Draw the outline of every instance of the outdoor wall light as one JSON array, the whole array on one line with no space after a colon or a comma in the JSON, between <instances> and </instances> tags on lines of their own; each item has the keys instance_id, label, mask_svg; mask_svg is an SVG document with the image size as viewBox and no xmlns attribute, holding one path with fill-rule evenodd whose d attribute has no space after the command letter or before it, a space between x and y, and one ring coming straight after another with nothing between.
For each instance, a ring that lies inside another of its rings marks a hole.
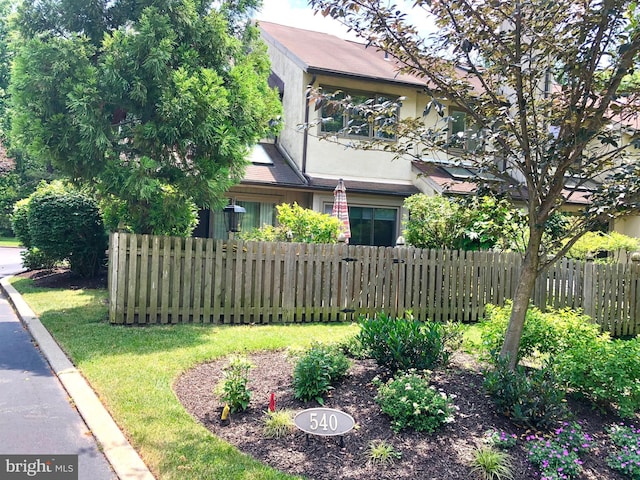
<instances>
[{"instance_id":1,"label":"outdoor wall light","mask_svg":"<svg viewBox=\"0 0 640 480\"><path fill-rule=\"evenodd\" d=\"M239 232L240 230L243 215L246 213L246 209L232 202L223 209L225 224L227 232Z\"/></svg>"}]
</instances>

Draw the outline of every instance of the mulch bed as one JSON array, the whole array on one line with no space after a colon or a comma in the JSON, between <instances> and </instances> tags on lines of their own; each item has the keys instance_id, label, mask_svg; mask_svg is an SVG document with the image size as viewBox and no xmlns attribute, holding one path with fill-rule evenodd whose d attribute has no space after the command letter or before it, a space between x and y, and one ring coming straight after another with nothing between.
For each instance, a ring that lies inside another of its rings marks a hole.
<instances>
[{"instance_id":1,"label":"mulch bed","mask_svg":"<svg viewBox=\"0 0 640 480\"><path fill-rule=\"evenodd\" d=\"M275 393L278 408L298 410L318 406L314 401L306 404L294 399L291 385L293 364L284 351L255 353L248 357L254 365L250 372L249 388L253 393L249 410L231 415L230 425L222 426L219 420L222 404L213 391L222 378L227 359L200 365L179 377L174 386L177 396L189 413L213 433L255 458L282 471L319 480L425 479L432 480L476 478L468 465L474 448L482 444L485 432L492 428L518 435L519 442L510 452L513 460L515 480L540 478L526 458L523 439L532 432L515 426L504 416L497 413L488 397L483 393L481 367L473 356L462 353L455 354L448 368L433 373L432 384L449 395L455 395L454 403L459 408L454 421L433 434L404 431L397 434L391 430L388 419L374 402L375 392L371 379L385 374L372 360L354 361L348 375L332 392L326 400L325 406L342 410L352 415L359 427L345 435L342 449L337 438L313 436L308 446L304 432L298 431L283 439L268 439L261 433L271 391ZM582 479L623 479L605 464L610 450L605 443L607 426L620 420L613 415L596 412L580 402L570 401L570 407L576 419L582 422L584 431L595 439L595 446L585 460ZM403 455L391 466L374 465L367 461L366 450L371 440L385 440Z\"/></svg>"}]
</instances>

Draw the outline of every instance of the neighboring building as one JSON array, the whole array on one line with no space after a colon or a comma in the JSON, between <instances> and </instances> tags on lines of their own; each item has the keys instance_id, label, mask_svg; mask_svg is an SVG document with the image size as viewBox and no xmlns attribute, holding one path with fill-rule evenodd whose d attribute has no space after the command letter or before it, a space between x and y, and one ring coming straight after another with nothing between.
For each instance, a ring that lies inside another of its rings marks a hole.
<instances>
[{"instance_id":1,"label":"neighboring building","mask_svg":"<svg viewBox=\"0 0 640 480\"><path fill-rule=\"evenodd\" d=\"M402 233L403 199L415 193L464 195L473 192L475 185L469 181L474 175L467 168L452 164L451 158L456 155L456 148L424 163L405 158L394 158L393 153L349 148L344 143L375 137L394 142L395 138L374 124L351 135L341 144L326 139L340 131L358 115L351 112L336 113L313 108L308 99L308 87L320 87L325 92L342 91L358 101L373 99L379 101L403 99L397 114L399 118L422 116L430 97L424 92L424 79L398 73L394 62L383 53L356 42L344 40L331 35L260 21L259 26L272 63L271 85L279 90L283 105L283 129L273 142L259 144L254 150L244 180L228 192L228 197L248 210L243 220L243 229L275 223L275 205L285 202L293 203L322 212L331 213L334 189L341 177L346 185L351 225L351 244L391 246ZM444 120L433 110L425 117L425 121L448 128L450 135L469 129L464 112L448 107ZM195 235L222 238L226 235L221 213L203 212L203 220ZM636 218L615 224L626 234L640 235L640 222ZM586 194L573 193L569 203L576 207L587 203ZM458 152L470 145L459 145ZM314 125L306 129L300 127L306 125Z\"/></svg>"}]
</instances>

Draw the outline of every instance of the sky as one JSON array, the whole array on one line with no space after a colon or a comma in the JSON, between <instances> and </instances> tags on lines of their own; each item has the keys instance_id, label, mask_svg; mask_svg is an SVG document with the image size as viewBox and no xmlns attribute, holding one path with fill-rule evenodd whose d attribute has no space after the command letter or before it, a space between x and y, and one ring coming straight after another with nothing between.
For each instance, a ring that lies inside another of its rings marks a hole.
<instances>
[{"instance_id":1,"label":"sky","mask_svg":"<svg viewBox=\"0 0 640 480\"><path fill-rule=\"evenodd\" d=\"M308 5L307 0L263 0L263 6L260 12L256 15L257 19L299 28L327 33L343 38L363 42L352 33L346 27L337 21L319 14L314 15L313 11ZM415 26L421 27L422 31L433 31L434 27L432 22L424 15L420 15L420 10L411 10L412 0L395 0L395 4L400 5L404 9Z\"/></svg>"},{"instance_id":2,"label":"sky","mask_svg":"<svg viewBox=\"0 0 640 480\"><path fill-rule=\"evenodd\" d=\"M347 28L338 22L330 18L325 18L320 14L314 15L313 11L308 5L307 0L263 0L263 6L261 10L257 15L257 19L300 28L308 30L319 31L332 34L344 38L355 39L355 36L347 33Z\"/></svg>"}]
</instances>

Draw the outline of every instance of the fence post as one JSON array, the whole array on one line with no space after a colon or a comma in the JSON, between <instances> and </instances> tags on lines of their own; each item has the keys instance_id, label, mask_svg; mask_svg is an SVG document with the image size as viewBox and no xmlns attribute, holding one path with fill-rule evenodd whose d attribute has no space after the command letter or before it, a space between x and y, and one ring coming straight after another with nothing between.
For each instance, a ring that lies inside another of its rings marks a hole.
<instances>
[{"instance_id":1,"label":"fence post","mask_svg":"<svg viewBox=\"0 0 640 480\"><path fill-rule=\"evenodd\" d=\"M584 265L583 287L582 298L582 307L585 314L589 316L595 321L593 317L594 309L594 267L593 256L587 255Z\"/></svg>"}]
</instances>

